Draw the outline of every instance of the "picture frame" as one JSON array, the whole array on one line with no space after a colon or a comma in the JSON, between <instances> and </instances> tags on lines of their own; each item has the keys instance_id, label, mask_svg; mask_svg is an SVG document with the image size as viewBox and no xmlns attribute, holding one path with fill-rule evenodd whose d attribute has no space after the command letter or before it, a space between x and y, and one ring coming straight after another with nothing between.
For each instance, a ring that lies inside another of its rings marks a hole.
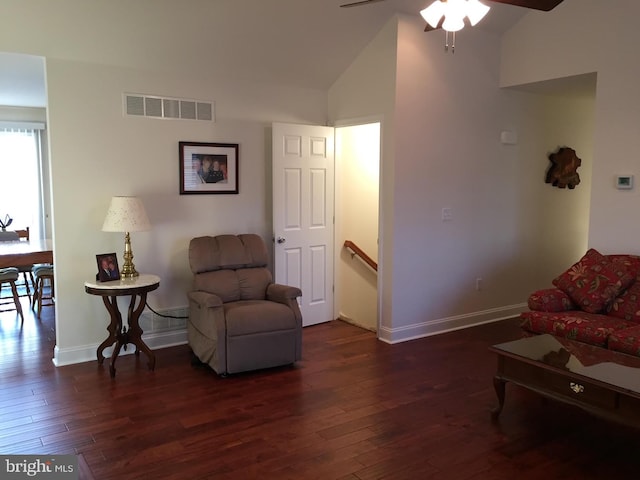
<instances>
[{"instance_id":1,"label":"picture frame","mask_svg":"<svg viewBox=\"0 0 640 480\"><path fill-rule=\"evenodd\" d=\"M239 194L239 145L232 143L213 143L180 141L179 146L179 160L180 194Z\"/></svg>"},{"instance_id":2,"label":"picture frame","mask_svg":"<svg viewBox=\"0 0 640 480\"><path fill-rule=\"evenodd\" d=\"M120 273L116 254L114 251L113 253L97 254L96 257L98 272L96 276L98 281L103 282L118 280L120 280Z\"/></svg>"}]
</instances>

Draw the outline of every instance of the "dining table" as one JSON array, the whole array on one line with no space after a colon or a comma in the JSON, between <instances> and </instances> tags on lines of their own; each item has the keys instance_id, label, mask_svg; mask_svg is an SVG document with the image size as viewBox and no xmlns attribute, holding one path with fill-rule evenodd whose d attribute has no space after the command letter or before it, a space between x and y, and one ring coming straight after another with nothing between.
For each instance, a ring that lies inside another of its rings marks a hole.
<instances>
[{"instance_id":1,"label":"dining table","mask_svg":"<svg viewBox=\"0 0 640 480\"><path fill-rule=\"evenodd\" d=\"M27 241L20 240L5 242L0 242L0 268L4 268L25 265L32 265L44 263L53 264L53 243L51 239L31 239Z\"/></svg>"}]
</instances>

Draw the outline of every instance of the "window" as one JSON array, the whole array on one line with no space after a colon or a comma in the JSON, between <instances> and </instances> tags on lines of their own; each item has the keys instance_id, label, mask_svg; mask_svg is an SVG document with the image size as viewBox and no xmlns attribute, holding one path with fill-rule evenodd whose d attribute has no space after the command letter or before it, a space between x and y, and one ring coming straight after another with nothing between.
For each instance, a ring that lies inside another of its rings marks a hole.
<instances>
[{"instance_id":1,"label":"window","mask_svg":"<svg viewBox=\"0 0 640 480\"><path fill-rule=\"evenodd\" d=\"M40 126L36 124L36 128L5 128L0 125L0 219L4 222L6 215L13 219L10 229L23 229L29 226L31 238L42 238L44 230L43 185L41 171Z\"/></svg>"}]
</instances>

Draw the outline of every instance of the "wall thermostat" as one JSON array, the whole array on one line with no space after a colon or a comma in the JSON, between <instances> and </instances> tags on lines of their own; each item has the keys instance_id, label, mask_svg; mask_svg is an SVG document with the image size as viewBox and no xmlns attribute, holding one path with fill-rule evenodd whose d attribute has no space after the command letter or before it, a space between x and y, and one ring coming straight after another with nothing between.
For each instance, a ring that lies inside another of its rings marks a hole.
<instances>
[{"instance_id":1,"label":"wall thermostat","mask_svg":"<svg viewBox=\"0 0 640 480\"><path fill-rule=\"evenodd\" d=\"M616 187L619 189L632 189L633 187L633 175L618 175L616 178Z\"/></svg>"}]
</instances>

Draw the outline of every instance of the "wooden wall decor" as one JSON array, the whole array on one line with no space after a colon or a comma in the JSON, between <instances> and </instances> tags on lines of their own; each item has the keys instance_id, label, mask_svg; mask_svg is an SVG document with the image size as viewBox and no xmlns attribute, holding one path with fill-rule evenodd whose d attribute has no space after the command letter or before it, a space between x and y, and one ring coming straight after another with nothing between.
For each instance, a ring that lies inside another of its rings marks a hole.
<instances>
[{"instance_id":1,"label":"wooden wall decor","mask_svg":"<svg viewBox=\"0 0 640 480\"><path fill-rule=\"evenodd\" d=\"M574 189L580 182L580 178L577 172L577 168L581 166L581 160L576 154L574 149L567 147L562 147L555 153L550 154L548 158L552 162L547 172L545 182L561 188L565 188Z\"/></svg>"}]
</instances>

